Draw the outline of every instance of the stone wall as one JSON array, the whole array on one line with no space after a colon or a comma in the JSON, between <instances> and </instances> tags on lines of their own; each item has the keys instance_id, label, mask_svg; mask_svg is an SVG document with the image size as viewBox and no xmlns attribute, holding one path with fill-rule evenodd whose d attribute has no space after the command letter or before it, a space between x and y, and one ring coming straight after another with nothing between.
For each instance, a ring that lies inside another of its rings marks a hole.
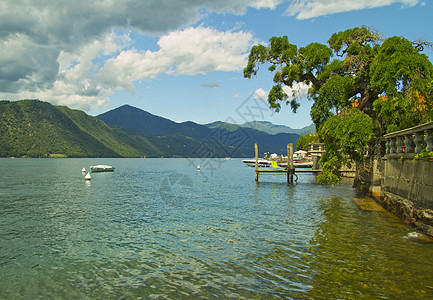
<instances>
[{"instance_id":1,"label":"stone wall","mask_svg":"<svg viewBox=\"0 0 433 300\"><path fill-rule=\"evenodd\" d=\"M381 172L380 197L375 197L387 210L392 212L401 218L408 224L414 225L417 229L433 238L433 162L431 158L419 158L419 153L433 153L433 121L416 127L389 134L384 136L386 143L386 150L381 163ZM373 180L371 180L371 186L375 185Z\"/></svg>"},{"instance_id":2,"label":"stone wall","mask_svg":"<svg viewBox=\"0 0 433 300\"><path fill-rule=\"evenodd\" d=\"M394 194L413 203L415 207L422 209L433 209L433 162L422 159L414 160L410 157L399 156L402 158L396 157L383 159L384 167L382 176L381 189L382 193Z\"/></svg>"},{"instance_id":3,"label":"stone wall","mask_svg":"<svg viewBox=\"0 0 433 300\"><path fill-rule=\"evenodd\" d=\"M433 237L433 161L414 160L412 156L388 157L383 160L384 168L382 176L381 189L381 196L378 200L384 208L393 213L408 224L412 225L428 236Z\"/></svg>"}]
</instances>

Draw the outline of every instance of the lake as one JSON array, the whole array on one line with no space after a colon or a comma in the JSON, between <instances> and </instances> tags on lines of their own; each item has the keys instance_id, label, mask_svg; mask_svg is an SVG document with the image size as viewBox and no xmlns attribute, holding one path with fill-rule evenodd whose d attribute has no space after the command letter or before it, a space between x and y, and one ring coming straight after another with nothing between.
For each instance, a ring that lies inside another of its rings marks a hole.
<instances>
[{"instance_id":1,"label":"lake","mask_svg":"<svg viewBox=\"0 0 433 300\"><path fill-rule=\"evenodd\" d=\"M420 241L413 229L386 212L361 210L351 198L358 196L349 183L333 187L317 185L313 174L301 174L297 183L288 186L284 175L261 175L258 185L254 180L254 169L244 165L240 159L222 160L198 159L0 159L0 299L88 299L147 298L164 299L214 298L279 299L431 299L433 295L433 244ZM91 173L92 181L85 181L81 170L97 164L113 165L117 170L107 173ZM201 164L201 171L197 171L196 164Z\"/></svg>"}]
</instances>

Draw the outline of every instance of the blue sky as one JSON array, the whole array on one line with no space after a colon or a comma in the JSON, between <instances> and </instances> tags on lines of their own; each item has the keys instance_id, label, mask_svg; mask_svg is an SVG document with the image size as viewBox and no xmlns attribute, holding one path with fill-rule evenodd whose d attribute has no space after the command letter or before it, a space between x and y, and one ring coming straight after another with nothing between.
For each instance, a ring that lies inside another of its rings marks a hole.
<instances>
[{"instance_id":1,"label":"blue sky","mask_svg":"<svg viewBox=\"0 0 433 300\"><path fill-rule=\"evenodd\" d=\"M309 113L311 102L301 96L301 107L295 115L285 105L279 113L266 109L265 94L272 86L272 74L263 67L256 78L245 79L242 72L251 46L258 43L267 43L270 37L287 35L291 43L301 46L314 42L325 43L333 33L357 26L368 26L388 37L396 35L405 37L411 40L422 39L433 42L432 2L417 0L299 0L295 1L273 0L207 0L199 1L181 0L67 1L52 2L48 5L39 1L2 1L0 16L0 98L12 100L36 98L53 103L83 110L93 115L127 104L176 121L193 121L199 123L207 123L219 120L237 123L254 120L264 120L298 129L311 124ZM429 48L425 53L431 58L433 51Z\"/></svg>"}]
</instances>

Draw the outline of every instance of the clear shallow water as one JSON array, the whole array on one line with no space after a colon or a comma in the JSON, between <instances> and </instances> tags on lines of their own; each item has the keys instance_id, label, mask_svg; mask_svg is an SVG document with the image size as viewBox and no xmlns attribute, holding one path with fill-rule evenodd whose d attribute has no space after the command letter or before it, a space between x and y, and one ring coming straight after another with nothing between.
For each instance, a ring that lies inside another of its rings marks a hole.
<instances>
[{"instance_id":1,"label":"clear shallow water","mask_svg":"<svg viewBox=\"0 0 433 300\"><path fill-rule=\"evenodd\" d=\"M254 171L237 159L213 163L212 171L204 165L199 173L187 159L0 159L0 299L65 298L69 299L104 298L151 298L168 299L191 298L218 298L369 299L373 298L396 299L431 299L433 294L433 244L423 243L410 237L414 231L387 213L361 211L351 199L355 194L349 184L330 187L315 185L313 175L301 175L297 185L287 185L283 175L261 175L259 184L254 183ZM109 164L117 167L114 173L92 173L92 182L85 182L80 170L96 164Z\"/></svg>"}]
</instances>

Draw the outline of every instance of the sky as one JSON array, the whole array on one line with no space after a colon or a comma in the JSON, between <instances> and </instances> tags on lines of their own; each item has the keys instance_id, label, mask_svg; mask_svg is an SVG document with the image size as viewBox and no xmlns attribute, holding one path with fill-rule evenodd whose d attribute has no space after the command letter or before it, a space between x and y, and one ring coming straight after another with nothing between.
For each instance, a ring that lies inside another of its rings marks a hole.
<instances>
[{"instance_id":1,"label":"sky","mask_svg":"<svg viewBox=\"0 0 433 300\"><path fill-rule=\"evenodd\" d=\"M272 73L265 67L260 69L258 76L249 79L243 78L243 69L246 65L251 46L262 43L266 45L271 37L287 35L290 42L301 47L313 42L326 43L333 33L355 27L366 26L380 33L385 37L402 36L410 40L422 39L433 43L433 1L421 0L97 0L93 1L83 0L1 0L0 5L0 100L37 99L82 110L91 115L96 115L126 104L178 122L191 121L202 124L217 121L226 121L239 124L249 121L266 121L299 129L312 123L309 113L312 102L306 98L306 86L296 86L302 107L295 114L285 104L279 113L269 110L266 101L267 93L272 87ZM433 49L427 49L425 53L432 59Z\"/></svg>"}]
</instances>

